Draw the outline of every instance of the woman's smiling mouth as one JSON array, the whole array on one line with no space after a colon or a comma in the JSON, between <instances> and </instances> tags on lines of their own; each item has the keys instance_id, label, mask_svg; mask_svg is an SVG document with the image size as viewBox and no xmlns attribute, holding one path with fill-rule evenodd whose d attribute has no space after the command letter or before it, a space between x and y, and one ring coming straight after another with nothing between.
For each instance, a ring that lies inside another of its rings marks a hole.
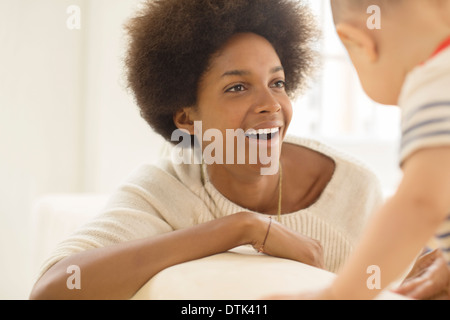
<instances>
[{"instance_id":1,"label":"woman's smiling mouth","mask_svg":"<svg viewBox=\"0 0 450 320\"><path fill-rule=\"evenodd\" d=\"M280 130L279 126L275 128L270 128L254 130L256 129L250 129L245 132L245 136L249 139L260 140L271 140L279 135Z\"/></svg>"}]
</instances>

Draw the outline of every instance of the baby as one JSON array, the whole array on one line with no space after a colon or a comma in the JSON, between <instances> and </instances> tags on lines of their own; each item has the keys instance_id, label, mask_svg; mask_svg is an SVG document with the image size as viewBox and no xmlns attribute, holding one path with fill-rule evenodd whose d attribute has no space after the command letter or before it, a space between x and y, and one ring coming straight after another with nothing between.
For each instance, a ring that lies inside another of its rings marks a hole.
<instances>
[{"instance_id":1,"label":"baby","mask_svg":"<svg viewBox=\"0 0 450 320\"><path fill-rule=\"evenodd\" d=\"M401 275L433 236L437 235L442 252L448 256L450 252L450 136L450 0L330 0L337 32L355 67L363 87L368 96L378 103L399 106L402 114L402 136L400 152L400 164L404 175L396 193L370 220L359 245L330 287L318 292L285 298L352 299L372 299ZM378 275L379 283L372 282Z\"/></svg>"}]
</instances>

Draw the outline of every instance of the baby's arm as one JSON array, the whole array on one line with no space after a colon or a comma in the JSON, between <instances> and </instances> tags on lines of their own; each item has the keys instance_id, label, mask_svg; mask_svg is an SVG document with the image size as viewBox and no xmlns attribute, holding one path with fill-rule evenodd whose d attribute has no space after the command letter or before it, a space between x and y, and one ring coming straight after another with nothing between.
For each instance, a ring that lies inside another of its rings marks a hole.
<instances>
[{"instance_id":1,"label":"baby's arm","mask_svg":"<svg viewBox=\"0 0 450 320\"><path fill-rule=\"evenodd\" d=\"M349 261L334 283L329 294L339 299L372 299L381 291L368 289L367 280L370 276L367 271L368 267L374 265L379 267L381 272L381 289L385 288L402 274L433 235L438 227L450 212L450 147L422 149L411 156L404 165L404 177L395 195L372 218L363 234L363 238Z\"/></svg>"}]
</instances>

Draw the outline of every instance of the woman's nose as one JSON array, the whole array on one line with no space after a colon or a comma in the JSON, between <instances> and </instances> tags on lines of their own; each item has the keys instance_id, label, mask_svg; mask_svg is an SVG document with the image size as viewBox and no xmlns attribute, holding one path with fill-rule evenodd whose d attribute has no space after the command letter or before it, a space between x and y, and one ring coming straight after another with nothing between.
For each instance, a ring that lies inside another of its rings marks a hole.
<instances>
[{"instance_id":1,"label":"woman's nose","mask_svg":"<svg viewBox=\"0 0 450 320\"><path fill-rule=\"evenodd\" d=\"M269 90L263 90L259 93L258 98L254 109L256 113L265 113L263 112L271 113L275 113L280 111L281 109L281 105L280 103L273 95Z\"/></svg>"}]
</instances>

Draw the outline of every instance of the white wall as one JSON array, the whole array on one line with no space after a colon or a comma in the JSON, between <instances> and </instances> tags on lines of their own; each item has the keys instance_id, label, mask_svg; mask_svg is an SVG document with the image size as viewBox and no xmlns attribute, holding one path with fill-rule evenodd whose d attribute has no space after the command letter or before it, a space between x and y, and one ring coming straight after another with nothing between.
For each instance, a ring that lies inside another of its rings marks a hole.
<instances>
[{"instance_id":1,"label":"white wall","mask_svg":"<svg viewBox=\"0 0 450 320\"><path fill-rule=\"evenodd\" d=\"M122 64L123 24L138 1L103 0L0 0L0 244L0 299L27 299L31 283L28 221L33 201L42 195L52 193L95 192L110 193L133 168L144 161L151 162L156 158L161 141L141 119L131 97L124 89ZM68 30L66 23L70 16L66 11L70 5L78 5L81 10L81 30Z\"/></svg>"},{"instance_id":2,"label":"white wall","mask_svg":"<svg viewBox=\"0 0 450 320\"><path fill-rule=\"evenodd\" d=\"M0 235L1 239L0 298L22 298L29 275L28 228L28 217L33 199L40 194L52 191L63 190L67 192L80 191L79 167L81 146L80 131L82 74L81 63L82 33L70 33L65 27L65 10L70 2L85 6L81 1L30 0L10 1L0 1L0 153Z\"/></svg>"},{"instance_id":3,"label":"white wall","mask_svg":"<svg viewBox=\"0 0 450 320\"><path fill-rule=\"evenodd\" d=\"M88 17L86 23L87 35L86 39L89 52L86 63L85 92L86 96L85 125L84 145L86 149L83 165L85 179L83 186L86 191L97 192L111 191L116 187L118 182L142 161L154 158L160 147L162 140L153 133L150 128L139 115L138 109L134 105L131 95L127 92L124 76L123 61L126 45L126 39L123 29L124 22L136 8L139 1L103 0L96 0L89 3Z\"/></svg>"}]
</instances>

